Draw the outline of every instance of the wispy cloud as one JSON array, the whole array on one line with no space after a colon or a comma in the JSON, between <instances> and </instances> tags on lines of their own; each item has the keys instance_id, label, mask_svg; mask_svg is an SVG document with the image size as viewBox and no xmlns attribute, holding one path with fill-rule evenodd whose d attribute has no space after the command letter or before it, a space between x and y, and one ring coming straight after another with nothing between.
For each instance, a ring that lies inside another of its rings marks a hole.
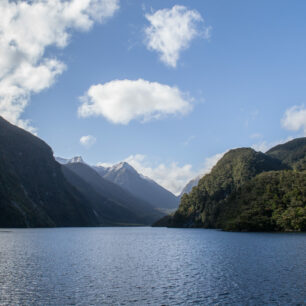
<instances>
[{"instance_id":1,"label":"wispy cloud","mask_svg":"<svg viewBox=\"0 0 306 306\"><path fill-rule=\"evenodd\" d=\"M80 144L87 148L89 148L96 143L96 139L95 137L91 135L86 135L88 136L82 136L80 139Z\"/></svg>"},{"instance_id":2,"label":"wispy cloud","mask_svg":"<svg viewBox=\"0 0 306 306\"><path fill-rule=\"evenodd\" d=\"M259 139L263 137L262 134L258 133L254 133L250 135L250 138L253 139Z\"/></svg>"},{"instance_id":3,"label":"wispy cloud","mask_svg":"<svg viewBox=\"0 0 306 306\"><path fill-rule=\"evenodd\" d=\"M257 143L256 143L250 146L256 151L259 151L264 153L274 146L275 145L279 143L273 142L262 141Z\"/></svg>"},{"instance_id":4,"label":"wispy cloud","mask_svg":"<svg viewBox=\"0 0 306 306\"><path fill-rule=\"evenodd\" d=\"M259 111L258 110L254 110L250 112L247 116L244 123L245 125L245 127L249 127L250 124L255 121L259 114Z\"/></svg>"},{"instance_id":5,"label":"wispy cloud","mask_svg":"<svg viewBox=\"0 0 306 306\"><path fill-rule=\"evenodd\" d=\"M181 51L188 48L192 40L196 37L201 37L207 39L210 37L211 27L205 27L203 18L197 10L189 10L184 6L176 5L169 9L162 9L150 14L144 15L151 25L145 28L145 44L149 50L156 51L160 54L160 60L170 67L176 67Z\"/></svg>"},{"instance_id":6,"label":"wispy cloud","mask_svg":"<svg viewBox=\"0 0 306 306\"><path fill-rule=\"evenodd\" d=\"M295 137L288 136L287 138L278 140L279 141L262 141L252 145L251 148L252 148L257 151L263 152L264 153L266 152L273 147L280 144L283 144L293 139Z\"/></svg>"},{"instance_id":7,"label":"wispy cloud","mask_svg":"<svg viewBox=\"0 0 306 306\"><path fill-rule=\"evenodd\" d=\"M159 119L167 115L184 114L188 113L192 108L191 104L192 100L187 94L181 92L177 87L173 87L155 82L151 82L141 79L136 80L115 80L104 84L100 84L91 86L85 95L81 99L82 103L78 110L79 117L102 116L111 122L117 124L128 124L131 120L136 119L145 122L154 119Z\"/></svg>"},{"instance_id":8,"label":"wispy cloud","mask_svg":"<svg viewBox=\"0 0 306 306\"><path fill-rule=\"evenodd\" d=\"M288 130L295 131L303 130L304 135L306 135L306 109L304 105L299 105L301 106L294 106L286 110L284 116L281 121L282 127Z\"/></svg>"},{"instance_id":9,"label":"wispy cloud","mask_svg":"<svg viewBox=\"0 0 306 306\"><path fill-rule=\"evenodd\" d=\"M204 166L200 171L200 173L203 177L206 174L210 173L210 172L212 169L217 163L224 155L224 154L229 151L224 151L226 152L218 153L216 154L206 158L204 162Z\"/></svg>"},{"instance_id":10,"label":"wispy cloud","mask_svg":"<svg viewBox=\"0 0 306 306\"><path fill-rule=\"evenodd\" d=\"M217 162L225 153L221 153L209 157L204 160L203 165L199 170L195 170L191 164L180 165L176 162L166 163L155 163L150 160L146 155L140 154L131 155L123 160L132 166L141 174L152 179L162 186L176 195L179 195L182 190L189 181L194 178L198 176L202 176L210 172L212 168ZM99 166L109 167L117 163L98 163Z\"/></svg>"},{"instance_id":11,"label":"wispy cloud","mask_svg":"<svg viewBox=\"0 0 306 306\"><path fill-rule=\"evenodd\" d=\"M187 182L191 179L197 175L192 169L192 165L188 164L182 165L181 166L177 163L173 162L169 164L162 163L155 166L151 164L146 156L139 154L135 154L137 155L132 155L124 160L134 167L139 173L152 179L165 188L175 194L178 195Z\"/></svg>"},{"instance_id":12,"label":"wispy cloud","mask_svg":"<svg viewBox=\"0 0 306 306\"><path fill-rule=\"evenodd\" d=\"M182 144L185 146L188 146L196 137L193 135L189 136Z\"/></svg>"},{"instance_id":13,"label":"wispy cloud","mask_svg":"<svg viewBox=\"0 0 306 306\"><path fill-rule=\"evenodd\" d=\"M1 16L0 21L0 114L10 121L33 132L35 130L27 120L21 120L20 116L27 105L32 93L37 93L51 86L54 82L57 76L65 70L65 64L54 58L44 56L47 47L52 46L63 48L68 44L71 30L88 31L95 22L103 22L114 14L119 7L119 0L76 0L72 1L54 0L16 1L1 0L0 5Z\"/></svg>"}]
</instances>

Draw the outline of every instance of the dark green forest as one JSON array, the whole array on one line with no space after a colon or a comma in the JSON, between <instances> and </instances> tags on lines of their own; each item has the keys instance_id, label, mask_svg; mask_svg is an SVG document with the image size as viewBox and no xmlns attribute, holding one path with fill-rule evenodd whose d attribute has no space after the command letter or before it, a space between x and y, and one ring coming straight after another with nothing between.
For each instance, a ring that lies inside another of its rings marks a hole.
<instances>
[{"instance_id":1,"label":"dark green forest","mask_svg":"<svg viewBox=\"0 0 306 306\"><path fill-rule=\"evenodd\" d=\"M229 151L215 166L210 173L203 177L190 193L182 196L179 208L172 216L168 216L157 222L154 226L216 228L235 231L306 231L306 138L299 138L273 148L264 154L249 148L242 148Z\"/></svg>"}]
</instances>

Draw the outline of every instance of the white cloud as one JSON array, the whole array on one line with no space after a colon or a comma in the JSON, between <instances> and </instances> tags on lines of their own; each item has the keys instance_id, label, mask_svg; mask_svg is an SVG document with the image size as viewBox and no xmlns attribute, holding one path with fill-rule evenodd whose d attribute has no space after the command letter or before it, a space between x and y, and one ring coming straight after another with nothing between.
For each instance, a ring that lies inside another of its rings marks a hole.
<instances>
[{"instance_id":1,"label":"white cloud","mask_svg":"<svg viewBox=\"0 0 306 306\"><path fill-rule=\"evenodd\" d=\"M101 167L107 168L111 167L115 164L117 163L112 163L98 162L96 165L96 166Z\"/></svg>"},{"instance_id":2,"label":"white cloud","mask_svg":"<svg viewBox=\"0 0 306 306\"><path fill-rule=\"evenodd\" d=\"M0 0L0 7L1 16L0 21L0 114L13 123L33 131L29 121L21 120L20 117L28 103L32 93L37 93L51 86L58 75L64 71L66 65L54 58L46 58L44 54L47 47L53 45L63 49L69 42L69 33L74 29L85 31L89 30L95 22L103 22L106 18L111 17L119 7L119 0L75 0L69 1L55 0L12 1Z\"/></svg>"},{"instance_id":3,"label":"white cloud","mask_svg":"<svg viewBox=\"0 0 306 306\"><path fill-rule=\"evenodd\" d=\"M124 80L115 80L104 84L92 85L84 96L80 98L82 103L78 110L78 114L82 117L97 116L103 116L114 124L127 124L134 119L139 119L144 122L153 119L157 119L167 115L181 114L185 114L192 109L191 103L192 99L188 95L183 93L177 88L155 82L150 82L142 79L134 80Z\"/></svg>"},{"instance_id":4,"label":"white cloud","mask_svg":"<svg viewBox=\"0 0 306 306\"><path fill-rule=\"evenodd\" d=\"M294 106L286 110L281 122L282 127L288 130L295 131L303 130L303 131L306 136L306 109L303 104L299 106ZM251 146L254 150L263 152L264 153L266 152L273 147L280 144L283 144L293 139L295 137L289 136L287 138L276 141L269 142L264 140L254 144ZM259 133L257 137L257 134L252 134L255 136L251 138L261 138L263 137Z\"/></svg>"},{"instance_id":5,"label":"white cloud","mask_svg":"<svg viewBox=\"0 0 306 306\"><path fill-rule=\"evenodd\" d=\"M290 136L286 138L276 141L269 142L265 141L262 141L258 143L252 145L251 148L252 148L257 151L263 152L264 153L266 152L273 147L280 144L283 144L293 139L294 138Z\"/></svg>"},{"instance_id":6,"label":"white cloud","mask_svg":"<svg viewBox=\"0 0 306 306\"><path fill-rule=\"evenodd\" d=\"M207 39L210 35L210 27L204 27L204 21L199 12L195 10L189 10L184 6L176 5L169 9L163 9L159 10L154 13L145 15L146 19L151 23L145 30L146 37L145 41L146 45L149 50L157 51L160 55L160 59L167 65L172 67L176 67L181 51L188 48L191 42L195 37L200 36Z\"/></svg>"},{"instance_id":7,"label":"white cloud","mask_svg":"<svg viewBox=\"0 0 306 306\"><path fill-rule=\"evenodd\" d=\"M96 143L96 139L95 137L91 135L86 135L88 136L82 136L80 139L80 144L87 148L91 147L92 145Z\"/></svg>"},{"instance_id":8,"label":"white cloud","mask_svg":"<svg viewBox=\"0 0 306 306\"><path fill-rule=\"evenodd\" d=\"M260 133L254 133L250 135L250 138L255 139L259 139L263 137Z\"/></svg>"},{"instance_id":9,"label":"white cloud","mask_svg":"<svg viewBox=\"0 0 306 306\"><path fill-rule=\"evenodd\" d=\"M175 194L178 195L187 182L191 179L197 175L192 169L192 165L188 164L181 166L174 162L167 165L163 163L155 166L152 166L147 159L145 155L137 154L136 155L132 155L125 159L125 161L135 168L139 173L152 179L165 188Z\"/></svg>"},{"instance_id":10,"label":"white cloud","mask_svg":"<svg viewBox=\"0 0 306 306\"><path fill-rule=\"evenodd\" d=\"M304 133L305 136L306 134L306 109L303 104L302 106L294 106L286 110L286 111L282 120L281 121L283 127L288 130L294 131L298 131L302 129Z\"/></svg>"},{"instance_id":11,"label":"white cloud","mask_svg":"<svg viewBox=\"0 0 306 306\"><path fill-rule=\"evenodd\" d=\"M198 176L202 176L210 172L211 169L224 154L225 153L220 153L205 159L203 167L199 170L194 170L191 164L187 164L180 166L178 163L174 162L167 164L163 163L159 164L152 164L147 157L147 156L140 154L131 155L123 160L128 163L133 167L141 174L153 180L162 186L176 195L179 195L181 191L190 180ZM99 163L96 165L106 167L110 167L118 163Z\"/></svg>"},{"instance_id":12,"label":"white cloud","mask_svg":"<svg viewBox=\"0 0 306 306\"><path fill-rule=\"evenodd\" d=\"M210 173L210 172L212 169L217 163L224 155L224 154L229 151L225 151L225 152L214 154L216 155L211 156L206 158L204 162L204 166L201 170L200 172L203 177L206 174Z\"/></svg>"},{"instance_id":13,"label":"white cloud","mask_svg":"<svg viewBox=\"0 0 306 306\"><path fill-rule=\"evenodd\" d=\"M278 142L273 142L261 141L261 142L251 145L251 149L252 147L255 151L259 151L264 153L268 151L269 149L278 144L280 143Z\"/></svg>"}]
</instances>

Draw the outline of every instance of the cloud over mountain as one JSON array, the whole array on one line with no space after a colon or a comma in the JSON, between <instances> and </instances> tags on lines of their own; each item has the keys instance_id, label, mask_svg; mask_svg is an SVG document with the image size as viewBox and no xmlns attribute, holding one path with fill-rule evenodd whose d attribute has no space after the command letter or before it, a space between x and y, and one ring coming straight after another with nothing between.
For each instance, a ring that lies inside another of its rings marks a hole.
<instances>
[{"instance_id":1,"label":"cloud over mountain","mask_svg":"<svg viewBox=\"0 0 306 306\"><path fill-rule=\"evenodd\" d=\"M204 159L203 166L197 171L194 170L191 164L180 165L176 162L166 163L155 163L151 161L146 155L141 154L137 154L131 155L123 160L134 167L138 172L147 177L152 179L159 184L176 195L179 195L182 190L186 184L197 176L202 176L210 172L212 168L223 156L225 152L219 153ZM97 165L105 167L110 167L118 163L100 163Z\"/></svg>"},{"instance_id":2,"label":"cloud over mountain","mask_svg":"<svg viewBox=\"0 0 306 306\"><path fill-rule=\"evenodd\" d=\"M136 170L147 177L151 178L159 184L173 193L177 195L180 193L181 189L185 186L186 182L195 176L195 173L192 168L193 165L187 164L180 166L177 163L173 162L170 164L166 164L162 163L155 166L149 163L145 155L139 154L135 154L137 155L132 155L125 159L125 161L132 165Z\"/></svg>"},{"instance_id":3,"label":"cloud over mountain","mask_svg":"<svg viewBox=\"0 0 306 306\"><path fill-rule=\"evenodd\" d=\"M177 87L173 87L155 82L150 82L142 79L134 80L115 80L104 84L100 84L91 86L85 95L81 99L82 103L78 110L79 117L102 116L111 122L117 124L128 124L132 119L137 119L143 122L153 119L158 119L167 115L185 114L192 109L191 102L192 99L186 94L182 93Z\"/></svg>"},{"instance_id":4,"label":"cloud over mountain","mask_svg":"<svg viewBox=\"0 0 306 306\"><path fill-rule=\"evenodd\" d=\"M30 130L34 131L27 120L21 120L20 117L28 103L31 94L39 92L51 86L58 75L64 71L66 65L54 57L45 57L46 47L53 46L63 48L68 44L71 30L88 31L95 22L102 22L113 15L119 7L119 0L75 0L71 1L51 0L15 1L1 0L0 5L1 16L0 21L0 114L12 122Z\"/></svg>"}]
</instances>

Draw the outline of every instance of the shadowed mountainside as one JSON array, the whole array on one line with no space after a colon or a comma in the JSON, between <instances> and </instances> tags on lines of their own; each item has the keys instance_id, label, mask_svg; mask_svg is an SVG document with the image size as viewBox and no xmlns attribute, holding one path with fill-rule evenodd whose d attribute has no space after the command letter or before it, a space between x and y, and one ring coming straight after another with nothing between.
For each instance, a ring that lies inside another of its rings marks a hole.
<instances>
[{"instance_id":1,"label":"shadowed mountainside","mask_svg":"<svg viewBox=\"0 0 306 306\"><path fill-rule=\"evenodd\" d=\"M0 116L0 227L37 227L60 226L95 226L99 224L99 220L95 215L91 208L86 205L86 201L82 195L73 187L67 182L62 173L60 165L54 160L51 148L43 141L31 134L9 123Z\"/></svg>"},{"instance_id":2,"label":"shadowed mountainside","mask_svg":"<svg viewBox=\"0 0 306 306\"><path fill-rule=\"evenodd\" d=\"M130 193L119 186L103 178L93 169L85 163L74 162L63 165L63 169L68 169L88 184L95 193L113 202L116 206L121 208L133 214L138 220L138 224L140 220L142 224L151 224L159 218L165 215L158 211L148 203L143 200L136 197ZM82 188L84 196L90 195L89 191L82 187L65 172L67 180L72 184L80 190ZM129 219L127 217L126 223Z\"/></svg>"},{"instance_id":3,"label":"shadowed mountainside","mask_svg":"<svg viewBox=\"0 0 306 306\"><path fill-rule=\"evenodd\" d=\"M90 184L68 167L64 167L55 161L50 147L43 141L30 133L11 124L1 117L0 119L0 227L34 227L77 226L138 225L148 225L163 216L149 205L130 195L119 187L105 180L104 184L100 184L98 189L95 184ZM97 181L103 180L95 171L90 168Z\"/></svg>"},{"instance_id":4,"label":"shadowed mountainside","mask_svg":"<svg viewBox=\"0 0 306 306\"><path fill-rule=\"evenodd\" d=\"M178 197L177 197L167 190L152 180L139 174L132 166L125 162L122 162L118 164L108 168L99 166L93 167L100 175L102 177L120 186L124 189L138 198L148 203L152 206L162 211L171 210L178 208L179 201Z\"/></svg>"}]
</instances>

